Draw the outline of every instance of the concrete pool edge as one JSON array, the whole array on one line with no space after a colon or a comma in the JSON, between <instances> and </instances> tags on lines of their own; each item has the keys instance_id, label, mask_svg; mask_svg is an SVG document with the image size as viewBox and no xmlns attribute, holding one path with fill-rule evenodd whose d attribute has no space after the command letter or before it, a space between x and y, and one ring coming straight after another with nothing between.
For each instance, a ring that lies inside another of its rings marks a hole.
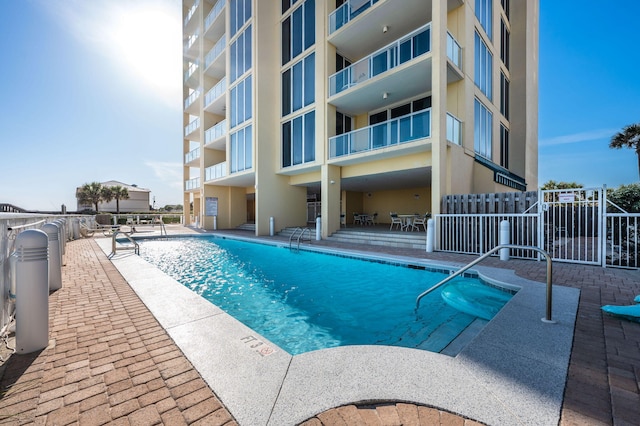
<instances>
[{"instance_id":1,"label":"concrete pool edge","mask_svg":"<svg viewBox=\"0 0 640 426\"><path fill-rule=\"evenodd\" d=\"M251 336L269 346L270 342L215 308L209 312L187 296L177 297L171 288L176 282L163 274L140 273L147 263L135 255L114 255L113 263L156 317L169 316L174 322L165 327L166 319L160 322L225 405L241 424L296 424L327 409L350 403L391 400L412 402L437 407L486 423L558 424L577 308L578 289L554 287L554 317L558 324L544 324L539 320L544 314L544 285L517 277L512 271L493 268L475 267L476 271L493 279L523 287L511 303L455 358L408 348L366 346L333 348L292 357L282 350L265 357L247 351L248 344L239 340ZM397 256L377 256L352 250L321 249L371 258L392 259L413 264L444 265L420 259ZM173 300L176 312L196 312L176 321L175 316L158 311L158 300ZM106 243L100 247L108 253L111 247Z\"/></svg>"}]
</instances>

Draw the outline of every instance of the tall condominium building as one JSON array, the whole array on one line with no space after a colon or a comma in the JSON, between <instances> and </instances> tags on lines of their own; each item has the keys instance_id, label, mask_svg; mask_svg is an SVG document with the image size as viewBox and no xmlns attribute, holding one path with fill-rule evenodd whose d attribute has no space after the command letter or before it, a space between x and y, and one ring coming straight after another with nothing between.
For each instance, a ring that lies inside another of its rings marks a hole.
<instances>
[{"instance_id":1,"label":"tall condominium building","mask_svg":"<svg viewBox=\"0 0 640 426\"><path fill-rule=\"evenodd\" d=\"M193 214L186 221L208 229L227 229L254 222L257 236L291 226L301 226L320 217L323 238L340 228L342 220L351 221L354 212L378 213L378 221L390 223L389 213L438 213L443 195L531 190L537 188L538 28L539 2L530 0L183 0L184 31L184 205L193 205Z\"/></svg>"}]
</instances>

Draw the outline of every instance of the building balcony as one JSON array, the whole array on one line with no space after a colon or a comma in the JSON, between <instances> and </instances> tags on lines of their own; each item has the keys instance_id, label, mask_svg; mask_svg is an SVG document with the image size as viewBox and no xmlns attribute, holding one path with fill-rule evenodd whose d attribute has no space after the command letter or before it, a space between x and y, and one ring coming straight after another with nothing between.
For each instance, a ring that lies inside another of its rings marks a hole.
<instances>
[{"instance_id":1,"label":"building balcony","mask_svg":"<svg viewBox=\"0 0 640 426\"><path fill-rule=\"evenodd\" d=\"M223 34L209 52L205 55L205 73L210 76L218 79L222 78L225 74L226 50L226 35Z\"/></svg>"},{"instance_id":2,"label":"building balcony","mask_svg":"<svg viewBox=\"0 0 640 426\"><path fill-rule=\"evenodd\" d=\"M225 31L225 24L224 20L225 18L224 9L226 2L225 0L218 0L204 20L205 36L208 39L214 41L219 39Z\"/></svg>"},{"instance_id":3,"label":"building balcony","mask_svg":"<svg viewBox=\"0 0 640 426\"><path fill-rule=\"evenodd\" d=\"M462 122L457 118L451 114L447 112L446 123L446 136L447 140L457 145L462 145Z\"/></svg>"},{"instance_id":4,"label":"building balcony","mask_svg":"<svg viewBox=\"0 0 640 426\"><path fill-rule=\"evenodd\" d=\"M451 33L447 32L447 56L448 60L447 65L447 81L450 83L463 79L464 77L462 70L462 58L463 56L461 47L457 41Z\"/></svg>"},{"instance_id":5,"label":"building balcony","mask_svg":"<svg viewBox=\"0 0 640 426\"><path fill-rule=\"evenodd\" d=\"M199 136L200 120L199 116L193 120L186 126L185 125L184 132L185 138L194 141L199 141L200 137Z\"/></svg>"},{"instance_id":6,"label":"building balcony","mask_svg":"<svg viewBox=\"0 0 640 426\"><path fill-rule=\"evenodd\" d=\"M348 133L335 136L329 139L329 159L371 152L385 148L391 148L422 139L429 138L431 134L431 110L430 108L384 122L354 130Z\"/></svg>"},{"instance_id":7,"label":"building balcony","mask_svg":"<svg viewBox=\"0 0 640 426\"><path fill-rule=\"evenodd\" d=\"M197 61L195 62L189 62L189 68L185 71L184 76L184 84L192 88L197 88L199 79L198 78L198 70L199 66Z\"/></svg>"},{"instance_id":8,"label":"building balcony","mask_svg":"<svg viewBox=\"0 0 640 426\"><path fill-rule=\"evenodd\" d=\"M189 179L185 181L185 191L192 191L196 190L200 188L200 179L201 178L197 177L195 178Z\"/></svg>"},{"instance_id":9,"label":"building balcony","mask_svg":"<svg viewBox=\"0 0 640 426\"><path fill-rule=\"evenodd\" d=\"M387 104L391 101L398 101L413 95L431 90L431 40L430 24L427 24L367 56L355 63L329 77L329 102L345 113L358 114L377 109Z\"/></svg>"},{"instance_id":10,"label":"building balcony","mask_svg":"<svg viewBox=\"0 0 640 426\"><path fill-rule=\"evenodd\" d=\"M185 154L185 166L197 166L198 160L199 160L201 155L200 153L200 149L199 147L192 150Z\"/></svg>"},{"instance_id":11,"label":"building balcony","mask_svg":"<svg viewBox=\"0 0 640 426\"><path fill-rule=\"evenodd\" d=\"M197 103L196 102L198 99L200 95L200 91L196 90L191 93L184 102L184 111L188 113L197 113L198 107Z\"/></svg>"},{"instance_id":12,"label":"building balcony","mask_svg":"<svg viewBox=\"0 0 640 426\"><path fill-rule=\"evenodd\" d=\"M226 107L226 97L225 95L227 87L226 81L226 77L221 80L213 87L206 93L204 101L204 107L205 111L218 115L223 116L225 115Z\"/></svg>"},{"instance_id":13,"label":"building balcony","mask_svg":"<svg viewBox=\"0 0 640 426\"><path fill-rule=\"evenodd\" d=\"M197 26L197 19L192 19L196 13L197 9L200 5L200 0L195 0L194 4L191 7L188 11L186 16L184 20L184 25L185 33L188 33L194 30Z\"/></svg>"},{"instance_id":14,"label":"building balcony","mask_svg":"<svg viewBox=\"0 0 640 426\"><path fill-rule=\"evenodd\" d=\"M197 52L199 35L199 31L197 28L194 33L190 35L184 45L184 50L186 55L195 55Z\"/></svg>"},{"instance_id":15,"label":"building balcony","mask_svg":"<svg viewBox=\"0 0 640 426\"><path fill-rule=\"evenodd\" d=\"M227 161L205 168L205 182L206 182L222 178L227 176Z\"/></svg>"},{"instance_id":16,"label":"building balcony","mask_svg":"<svg viewBox=\"0 0 640 426\"><path fill-rule=\"evenodd\" d=\"M226 149L227 122L227 120L225 119L205 131L205 146L206 148L222 150Z\"/></svg>"}]
</instances>

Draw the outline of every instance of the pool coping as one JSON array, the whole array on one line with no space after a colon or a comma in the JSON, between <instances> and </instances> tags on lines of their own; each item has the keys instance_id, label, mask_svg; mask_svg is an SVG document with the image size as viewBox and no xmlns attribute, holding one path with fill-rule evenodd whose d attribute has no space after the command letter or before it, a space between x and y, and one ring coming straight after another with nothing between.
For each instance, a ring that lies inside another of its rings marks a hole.
<instances>
[{"instance_id":1,"label":"pool coping","mask_svg":"<svg viewBox=\"0 0 640 426\"><path fill-rule=\"evenodd\" d=\"M292 356L137 256L127 253L113 255L112 262L205 380L241 425L274 425L297 424L327 409L351 403L387 401L403 401L436 407L488 424L558 424L572 343L579 289L553 286L553 317L556 324L546 324L541 321L545 311L545 288L543 284L518 277L510 270L477 266L472 268L486 278L515 285L522 288L497 316L455 357L415 349L384 346L350 346L327 349ZM314 247L314 251L349 254L355 256L432 267L454 267L460 265L402 256L378 255L354 250ZM282 242L214 233L221 237L282 246ZM97 240L104 253L111 253L110 241Z\"/></svg>"}]
</instances>

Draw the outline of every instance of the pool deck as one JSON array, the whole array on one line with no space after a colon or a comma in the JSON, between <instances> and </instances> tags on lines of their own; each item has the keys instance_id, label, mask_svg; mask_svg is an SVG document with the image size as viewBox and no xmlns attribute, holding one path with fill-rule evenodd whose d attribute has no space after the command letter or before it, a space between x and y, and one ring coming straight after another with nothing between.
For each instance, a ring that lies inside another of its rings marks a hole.
<instances>
[{"instance_id":1,"label":"pool deck","mask_svg":"<svg viewBox=\"0 0 640 426\"><path fill-rule=\"evenodd\" d=\"M601 315L601 304L629 304L640 291L640 272L554 262L554 317L558 324L543 324L544 305L526 313L530 300L510 305L515 311L507 322L492 321L486 330L455 358L406 348L370 347L336 348L292 357L229 318L220 311L177 289L170 301L158 294L156 270L139 265L136 255L120 254L111 263L99 245L109 241L99 239L68 242L63 271L63 288L50 294L50 346L38 353L10 356L0 383L0 424L261 424L439 424L475 424L474 420L491 424L636 424L640 414L640 324ZM504 262L491 258L475 269L530 288L528 297L538 300L545 274L544 263L519 260ZM312 246L328 249L342 249L438 263L466 264L476 257L423 251L313 241ZM523 325L534 328L525 333L512 333L513 342L501 342L506 329L517 329ZM188 315L176 315L171 311L184 302L190 307ZM228 344L206 349L206 341L223 339ZM192 233L189 228L167 226L171 233ZM233 365L221 365L216 357L235 357ZM250 232L235 231L228 234L253 239ZM570 312L572 303L578 301L576 290L580 291L577 312ZM530 314L533 319L516 323L512 320ZM309 400L322 407L314 411ZM505 352L509 363L499 361Z\"/></svg>"}]
</instances>

